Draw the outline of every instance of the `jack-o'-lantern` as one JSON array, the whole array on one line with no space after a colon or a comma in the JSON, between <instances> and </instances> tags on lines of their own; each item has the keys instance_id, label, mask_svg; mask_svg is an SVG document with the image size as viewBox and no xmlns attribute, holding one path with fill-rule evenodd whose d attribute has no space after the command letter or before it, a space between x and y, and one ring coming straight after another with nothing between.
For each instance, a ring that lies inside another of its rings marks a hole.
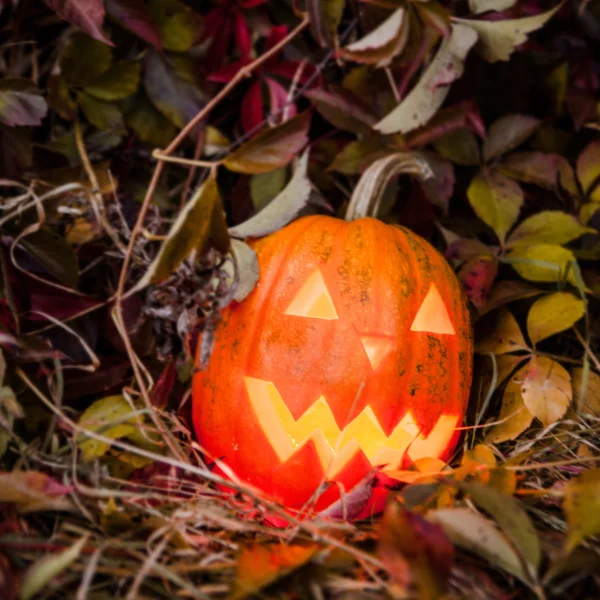
<instances>
[{"instance_id":1,"label":"jack-o'-lantern","mask_svg":"<svg viewBox=\"0 0 600 600\"><path fill-rule=\"evenodd\" d=\"M317 510L328 507L378 466L399 469L422 457L448 458L455 447L469 392L471 377L472 345L468 310L460 285L445 259L426 241L410 231L367 217L348 222L323 215L302 218L275 233L251 243L259 258L260 276L257 286L245 300L226 309L215 333L214 349L207 369L193 376L193 420L200 443L213 458L222 460L237 476L274 497L289 509L300 509L321 490L326 489L311 507Z\"/></svg>"}]
</instances>

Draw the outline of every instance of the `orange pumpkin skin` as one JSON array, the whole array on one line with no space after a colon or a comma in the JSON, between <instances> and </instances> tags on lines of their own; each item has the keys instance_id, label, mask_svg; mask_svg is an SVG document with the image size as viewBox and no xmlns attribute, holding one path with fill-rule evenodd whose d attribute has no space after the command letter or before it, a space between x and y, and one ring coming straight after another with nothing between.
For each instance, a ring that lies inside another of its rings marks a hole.
<instances>
[{"instance_id":1,"label":"orange pumpkin skin","mask_svg":"<svg viewBox=\"0 0 600 600\"><path fill-rule=\"evenodd\" d=\"M472 338L468 309L459 283L445 259L427 242L410 231L368 217L349 222L325 216L303 217L285 228L252 244L259 258L260 276L257 286L243 302L228 306L216 331L214 349L207 369L196 374L193 381L193 422L200 444L212 458L220 459L241 479L259 488L290 509L301 509L325 481L335 481L311 508L324 509L361 481L378 464L401 469L424 455L448 459L456 444L470 389L472 366ZM380 495L371 510L382 509ZM350 440L358 430L359 443Z\"/></svg>"}]
</instances>

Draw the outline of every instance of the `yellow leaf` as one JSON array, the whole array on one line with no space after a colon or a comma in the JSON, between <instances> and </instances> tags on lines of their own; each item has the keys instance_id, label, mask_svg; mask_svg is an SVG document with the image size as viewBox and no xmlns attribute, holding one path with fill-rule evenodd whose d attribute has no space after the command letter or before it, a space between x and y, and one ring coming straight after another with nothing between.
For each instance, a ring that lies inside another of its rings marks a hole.
<instances>
[{"instance_id":1,"label":"yellow leaf","mask_svg":"<svg viewBox=\"0 0 600 600\"><path fill-rule=\"evenodd\" d=\"M485 167L472 180L467 191L468 199L474 211L481 220L493 229L501 243L503 243L507 233L517 220L523 201L523 192L518 183L508 178L497 170Z\"/></svg>"},{"instance_id":2,"label":"yellow leaf","mask_svg":"<svg viewBox=\"0 0 600 600\"><path fill-rule=\"evenodd\" d=\"M566 280L576 286L577 282L574 274L573 265L575 258L571 251L558 245L550 244L519 244L510 250L505 260L524 278L531 281L552 282Z\"/></svg>"},{"instance_id":3,"label":"yellow leaf","mask_svg":"<svg viewBox=\"0 0 600 600\"><path fill-rule=\"evenodd\" d=\"M600 534L600 469L596 468L583 473L578 477L568 482L565 487L564 509L569 527L566 549L568 553L586 538Z\"/></svg>"},{"instance_id":4,"label":"yellow leaf","mask_svg":"<svg viewBox=\"0 0 600 600\"><path fill-rule=\"evenodd\" d=\"M589 144L580 154L577 160L576 169L578 178L585 195L595 202L600 202L600 190L596 184L600 177L600 141L596 140Z\"/></svg>"},{"instance_id":5,"label":"yellow leaf","mask_svg":"<svg viewBox=\"0 0 600 600\"><path fill-rule=\"evenodd\" d=\"M528 244L535 243L544 243L561 245L569 242L587 233L596 233L595 229L581 225L577 218L561 211L542 211L526 219L515 228L507 242L508 247L519 242Z\"/></svg>"},{"instance_id":6,"label":"yellow leaf","mask_svg":"<svg viewBox=\"0 0 600 600\"><path fill-rule=\"evenodd\" d=\"M547 12L525 18L494 21L459 19L454 20L472 28L479 34L479 40L476 49L483 58L489 62L508 61L515 48L527 40L527 34L539 29L552 17L562 4Z\"/></svg>"},{"instance_id":7,"label":"yellow leaf","mask_svg":"<svg viewBox=\"0 0 600 600\"><path fill-rule=\"evenodd\" d=\"M497 418L498 423L490 430L486 437L486 441L492 443L499 443L517 438L520 434L528 428L533 420L533 416L523 402L520 379L521 381L524 368L516 373L506 386L503 395L503 399L500 413Z\"/></svg>"},{"instance_id":8,"label":"yellow leaf","mask_svg":"<svg viewBox=\"0 0 600 600\"><path fill-rule=\"evenodd\" d=\"M253 595L269 585L300 568L310 561L319 549L318 544L311 544L307 545L275 543L276 544L257 544L249 545L243 548L238 558L236 579L231 599L238 599Z\"/></svg>"},{"instance_id":9,"label":"yellow leaf","mask_svg":"<svg viewBox=\"0 0 600 600\"><path fill-rule=\"evenodd\" d=\"M522 371L522 384L521 391L524 404L534 416L547 426L559 420L566 412L572 399L572 390L570 374L559 363L545 356L534 356Z\"/></svg>"},{"instance_id":10,"label":"yellow leaf","mask_svg":"<svg viewBox=\"0 0 600 600\"><path fill-rule=\"evenodd\" d=\"M479 328L481 338L476 340L475 348L477 352L490 352L494 354L503 354L529 348L522 334L519 326L511 312L507 309L503 307L485 317L485 325Z\"/></svg>"},{"instance_id":11,"label":"yellow leaf","mask_svg":"<svg viewBox=\"0 0 600 600\"><path fill-rule=\"evenodd\" d=\"M102 435L107 438L116 439L124 437L133 433L139 425L136 417L132 414L132 408L123 396L117 395L103 398L94 402L82 415L79 421L79 426L85 429ZM105 454L109 447L108 443L87 437L83 434L78 434L76 441L82 452L83 461L90 461Z\"/></svg>"},{"instance_id":12,"label":"yellow leaf","mask_svg":"<svg viewBox=\"0 0 600 600\"><path fill-rule=\"evenodd\" d=\"M579 218L581 222L586 226L598 210L600 210L600 203L592 202L588 202L583 204L580 208L579 213Z\"/></svg>"},{"instance_id":13,"label":"yellow leaf","mask_svg":"<svg viewBox=\"0 0 600 600\"><path fill-rule=\"evenodd\" d=\"M586 378L584 375L584 369L578 367L571 370L573 391L575 406L579 407L584 413L590 413L597 417L600 416L600 375L593 371L588 371Z\"/></svg>"},{"instance_id":14,"label":"yellow leaf","mask_svg":"<svg viewBox=\"0 0 600 600\"><path fill-rule=\"evenodd\" d=\"M530 309L527 320L527 330L531 341L535 344L544 339L572 327L585 313L585 302L570 292L557 292L542 297L535 301Z\"/></svg>"}]
</instances>

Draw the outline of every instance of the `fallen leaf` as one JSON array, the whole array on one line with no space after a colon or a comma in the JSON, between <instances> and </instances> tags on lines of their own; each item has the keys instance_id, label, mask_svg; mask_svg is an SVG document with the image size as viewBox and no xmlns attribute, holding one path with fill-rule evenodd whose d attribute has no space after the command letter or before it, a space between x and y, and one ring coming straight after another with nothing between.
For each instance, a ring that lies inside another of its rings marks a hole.
<instances>
[{"instance_id":1,"label":"fallen leaf","mask_svg":"<svg viewBox=\"0 0 600 600\"><path fill-rule=\"evenodd\" d=\"M479 39L476 49L481 56L489 62L508 61L515 48L527 40L527 34L539 29L558 11L562 4L560 4L554 8L544 13L524 18L493 21L462 19L455 18L454 21L470 27L478 33Z\"/></svg>"},{"instance_id":2,"label":"fallen leaf","mask_svg":"<svg viewBox=\"0 0 600 600\"><path fill-rule=\"evenodd\" d=\"M454 558L454 548L440 525L429 522L419 515L408 511L399 502L390 502L385 509L379 528L379 537L378 552L392 578L404 589L415 588L417 597L423 600L439 598L443 596Z\"/></svg>"},{"instance_id":3,"label":"fallen leaf","mask_svg":"<svg viewBox=\"0 0 600 600\"><path fill-rule=\"evenodd\" d=\"M410 20L406 16L406 9L399 8L394 11L378 26L362 38L340 50L340 54L345 58L361 64L372 64L378 67L384 67L389 65L395 56L401 53L405 46L408 38Z\"/></svg>"},{"instance_id":4,"label":"fallen leaf","mask_svg":"<svg viewBox=\"0 0 600 600\"><path fill-rule=\"evenodd\" d=\"M425 124L437 111L444 101L449 91L450 84L455 80L461 77L465 58L477 39L477 35L473 29L464 25L454 24L452 28L452 34L448 39L444 39L436 55L419 81L398 106L375 125L375 129L385 134L400 132L405 133Z\"/></svg>"},{"instance_id":5,"label":"fallen leaf","mask_svg":"<svg viewBox=\"0 0 600 600\"><path fill-rule=\"evenodd\" d=\"M529 583L529 579L523 568L521 559L507 538L496 527L492 522L476 512L468 508L457 507L440 509L432 511L427 514L427 519L442 526L446 534L455 544L482 557L494 567L500 568L516 577L525 583Z\"/></svg>"},{"instance_id":6,"label":"fallen leaf","mask_svg":"<svg viewBox=\"0 0 600 600\"><path fill-rule=\"evenodd\" d=\"M229 232L231 236L240 239L261 237L279 229L293 220L307 203L310 197L311 185L307 175L309 153L307 151L300 157L297 168L289 182L276 198L258 213L240 225L230 228Z\"/></svg>"},{"instance_id":7,"label":"fallen leaf","mask_svg":"<svg viewBox=\"0 0 600 600\"><path fill-rule=\"evenodd\" d=\"M508 309L503 307L485 316L482 326L478 328L479 333L476 339L475 347L477 352L490 352L494 354L503 354L520 350L527 350L528 346L524 338L520 328L516 320L512 314Z\"/></svg>"},{"instance_id":8,"label":"fallen leaf","mask_svg":"<svg viewBox=\"0 0 600 600\"><path fill-rule=\"evenodd\" d=\"M546 338L572 327L585 313L585 302L580 298L569 292L557 292L540 297L530 308L527 319L527 329L529 337L534 345Z\"/></svg>"},{"instance_id":9,"label":"fallen leaf","mask_svg":"<svg viewBox=\"0 0 600 600\"><path fill-rule=\"evenodd\" d=\"M530 244L537 243L543 243L563 245L587 233L596 233L595 229L581 225L577 218L561 211L552 210L539 212L529 217L520 223L511 234L507 242L507 246L522 243Z\"/></svg>"},{"instance_id":10,"label":"fallen leaf","mask_svg":"<svg viewBox=\"0 0 600 600\"><path fill-rule=\"evenodd\" d=\"M499 443L510 440L514 440L530 426L533 420L533 416L525 405L522 398L520 380L522 376L522 369L513 376L504 389L501 410L496 420L498 424L494 425L486 436L486 441L490 443Z\"/></svg>"},{"instance_id":11,"label":"fallen leaf","mask_svg":"<svg viewBox=\"0 0 600 600\"><path fill-rule=\"evenodd\" d=\"M19 513L54 510L69 510L73 508L72 503L66 496L72 492L72 486L66 486L44 473L37 471L20 471L16 470L11 472L0 472L0 503L7 503L14 504Z\"/></svg>"},{"instance_id":12,"label":"fallen leaf","mask_svg":"<svg viewBox=\"0 0 600 600\"><path fill-rule=\"evenodd\" d=\"M575 257L571 251L558 245L542 243L538 244L521 244L514 246L504 259L526 280L541 282L555 282L565 280L577 286L574 270Z\"/></svg>"},{"instance_id":13,"label":"fallen leaf","mask_svg":"<svg viewBox=\"0 0 600 600\"><path fill-rule=\"evenodd\" d=\"M485 167L472 179L467 191L467 197L474 211L481 220L494 230L500 242L503 243L508 232L517 220L524 198L523 191L517 183L508 178L496 169Z\"/></svg>"},{"instance_id":14,"label":"fallen leaf","mask_svg":"<svg viewBox=\"0 0 600 600\"><path fill-rule=\"evenodd\" d=\"M298 570L309 562L321 548L316 544L274 544L253 544L244 546L238 556L236 574L236 578L231 595L232 600L237 600L255 594L266 587Z\"/></svg>"},{"instance_id":15,"label":"fallen leaf","mask_svg":"<svg viewBox=\"0 0 600 600\"><path fill-rule=\"evenodd\" d=\"M242 302L253 290L259 278L259 268L258 259L256 253L249 245L242 241L232 238L231 243L231 250L236 266L236 276L235 291L232 299L238 302Z\"/></svg>"},{"instance_id":16,"label":"fallen leaf","mask_svg":"<svg viewBox=\"0 0 600 600\"><path fill-rule=\"evenodd\" d=\"M568 526L568 534L565 551L570 552L583 541L593 536L600 534L600 468L594 468L583 473L566 484L564 490L564 511L566 515Z\"/></svg>"},{"instance_id":17,"label":"fallen leaf","mask_svg":"<svg viewBox=\"0 0 600 600\"><path fill-rule=\"evenodd\" d=\"M540 124L539 120L531 116L516 114L510 114L502 117L495 121L489 128L487 137L485 138L483 146L483 158L486 163L519 146L531 136Z\"/></svg>"},{"instance_id":18,"label":"fallen leaf","mask_svg":"<svg viewBox=\"0 0 600 600\"><path fill-rule=\"evenodd\" d=\"M600 183L600 140L595 140L586 146L583 151L579 154L576 165L577 176L585 195L595 202L600 202L600 189L597 184Z\"/></svg>"},{"instance_id":19,"label":"fallen leaf","mask_svg":"<svg viewBox=\"0 0 600 600\"><path fill-rule=\"evenodd\" d=\"M550 425L562 418L570 405L573 395L570 374L556 361L544 356L533 356L529 362L522 371L522 385L521 390L523 401L528 410L546 426Z\"/></svg>"},{"instance_id":20,"label":"fallen leaf","mask_svg":"<svg viewBox=\"0 0 600 600\"><path fill-rule=\"evenodd\" d=\"M588 370L586 375L584 368L575 367L571 371L574 402L576 407L597 417L600 415L600 375L593 371Z\"/></svg>"},{"instance_id":21,"label":"fallen leaf","mask_svg":"<svg viewBox=\"0 0 600 600\"><path fill-rule=\"evenodd\" d=\"M307 111L275 127L264 129L224 159L223 164L232 171L248 174L264 173L284 166L290 163L304 147L308 141L308 131L310 124L310 113Z\"/></svg>"},{"instance_id":22,"label":"fallen leaf","mask_svg":"<svg viewBox=\"0 0 600 600\"><path fill-rule=\"evenodd\" d=\"M459 486L462 491L469 495L474 504L493 518L496 523L512 542L526 563L531 580L536 581L542 557L540 540L531 520L519 502L511 496L479 482L461 482Z\"/></svg>"},{"instance_id":23,"label":"fallen leaf","mask_svg":"<svg viewBox=\"0 0 600 600\"><path fill-rule=\"evenodd\" d=\"M96 40L112 46L112 43L102 30L102 24L104 19L105 11L103 0L44 0L44 2L62 18L83 31Z\"/></svg>"},{"instance_id":24,"label":"fallen leaf","mask_svg":"<svg viewBox=\"0 0 600 600\"><path fill-rule=\"evenodd\" d=\"M69 548L60 552L54 552L43 557L31 565L23 575L19 600L29 600L50 583L52 579L60 574L79 558L84 547L88 539L87 535L80 539Z\"/></svg>"},{"instance_id":25,"label":"fallen leaf","mask_svg":"<svg viewBox=\"0 0 600 600\"><path fill-rule=\"evenodd\" d=\"M132 434L140 425L140 417L132 414L134 410L127 400L121 395L114 395L97 400L84 411L78 422L79 427L94 432L111 439L118 439ZM87 436L83 433L77 433L76 442L81 451L84 462L88 462L105 454L110 446L107 442L103 442Z\"/></svg>"}]
</instances>

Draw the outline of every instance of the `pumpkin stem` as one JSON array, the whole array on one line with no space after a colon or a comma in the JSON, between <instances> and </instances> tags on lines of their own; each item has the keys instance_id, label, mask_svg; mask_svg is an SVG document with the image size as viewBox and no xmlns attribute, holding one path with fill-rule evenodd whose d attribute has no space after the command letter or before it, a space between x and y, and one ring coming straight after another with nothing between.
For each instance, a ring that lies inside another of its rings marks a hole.
<instances>
[{"instance_id":1,"label":"pumpkin stem","mask_svg":"<svg viewBox=\"0 0 600 600\"><path fill-rule=\"evenodd\" d=\"M376 161L369 166L362 175L353 193L348 206L345 217L347 221L353 220L368 216L376 217L387 184L395 177L401 174L415 175L423 181L433 177L433 173L425 158L418 153L401 152L390 155Z\"/></svg>"}]
</instances>

